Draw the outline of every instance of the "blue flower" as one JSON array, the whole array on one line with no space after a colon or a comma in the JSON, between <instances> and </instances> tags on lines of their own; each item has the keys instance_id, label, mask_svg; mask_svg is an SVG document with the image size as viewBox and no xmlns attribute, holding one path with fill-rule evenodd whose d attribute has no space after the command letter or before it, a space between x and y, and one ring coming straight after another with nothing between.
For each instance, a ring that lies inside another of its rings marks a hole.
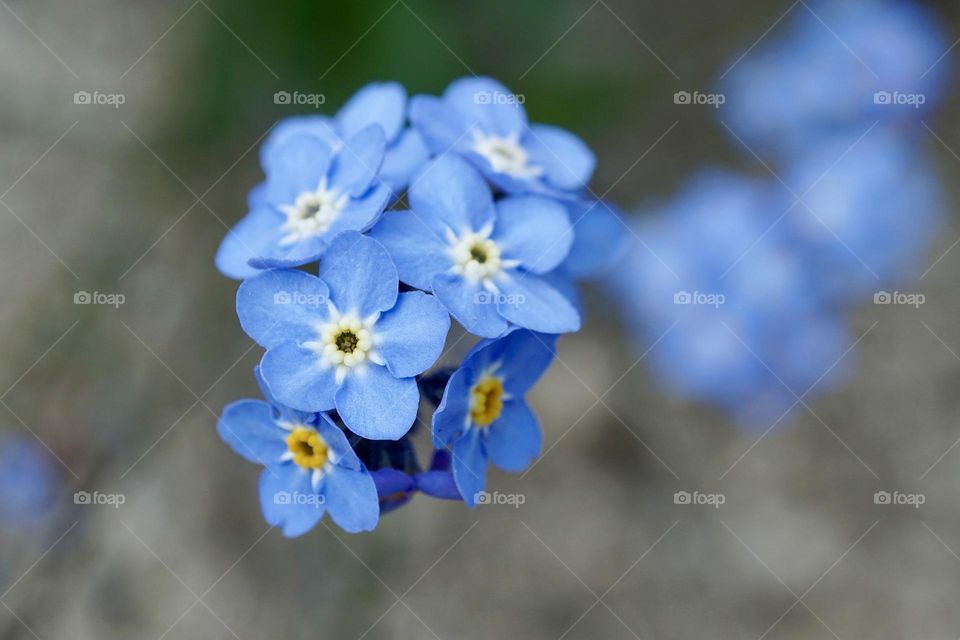
<instances>
[{"instance_id":1,"label":"blue flower","mask_svg":"<svg viewBox=\"0 0 960 640\"><path fill-rule=\"evenodd\" d=\"M413 174L427 161L429 153L418 132L406 126L407 94L403 86L395 82L375 82L366 85L355 93L333 117L320 115L298 116L285 119L275 127L261 149L261 157L266 158L274 147L291 137L305 133L322 138L333 146L337 146L371 124L378 124L385 134L386 150L379 176L397 195L404 190Z\"/></svg>"},{"instance_id":2,"label":"blue flower","mask_svg":"<svg viewBox=\"0 0 960 640\"><path fill-rule=\"evenodd\" d=\"M430 468L426 471L401 469L386 466L371 472L379 497L381 514L385 514L402 506L411 500L416 493L421 493L438 499L461 500L461 495L455 483L451 469L449 452L442 450L434 451Z\"/></svg>"},{"instance_id":3,"label":"blue flower","mask_svg":"<svg viewBox=\"0 0 960 640\"><path fill-rule=\"evenodd\" d=\"M538 456L542 446L542 437L537 419L525 401L524 395L540 378L553 360L556 336L541 335L525 330L515 330L500 339L483 341L475 347L450 378L432 422L433 441L437 448L448 448L452 451L454 480L465 502L472 507L476 502L478 493L485 490L488 460L506 471L516 472L524 469Z\"/></svg>"},{"instance_id":4,"label":"blue flower","mask_svg":"<svg viewBox=\"0 0 960 640\"><path fill-rule=\"evenodd\" d=\"M949 61L941 58L950 46L938 18L919 3L896 0L860 0L812 3L793 14L791 28L780 38L770 40L731 65L719 88L728 100L719 114L735 133L754 148L773 148L788 157L790 152L807 145L811 134L854 128L860 133L877 120L919 124L920 119L939 103L951 71Z\"/></svg>"},{"instance_id":5,"label":"blue flower","mask_svg":"<svg viewBox=\"0 0 960 640\"><path fill-rule=\"evenodd\" d=\"M414 180L409 191L410 211L388 212L371 232L391 253L403 282L415 288L433 292L455 318L470 332L485 337L497 337L514 325L545 333L563 333L579 330L579 314L569 301L542 277L557 268L567 256L574 236L566 211L556 201L538 196L506 197L494 203L489 187L477 171L456 156L444 155L431 162Z\"/></svg>"},{"instance_id":6,"label":"blue flower","mask_svg":"<svg viewBox=\"0 0 960 640\"><path fill-rule=\"evenodd\" d=\"M36 440L16 435L4 435L0 440L0 510L4 515L0 522L0 531L8 530L31 534L42 525L45 518L54 510L58 492L60 488L59 475L50 455Z\"/></svg>"},{"instance_id":7,"label":"blue flower","mask_svg":"<svg viewBox=\"0 0 960 640\"><path fill-rule=\"evenodd\" d=\"M574 229L574 240L563 266L563 271L578 280L596 278L609 270L622 259L630 244L631 230L623 220L623 214L615 205L603 200L593 200L577 199L565 203Z\"/></svg>"},{"instance_id":8,"label":"blue flower","mask_svg":"<svg viewBox=\"0 0 960 640\"><path fill-rule=\"evenodd\" d=\"M404 435L415 421L420 397L415 377L431 366L441 353L450 322L447 312L434 297L420 292L398 293L398 273L385 248L379 242L355 232L346 232L335 238L321 261L320 279L299 270L272 270L243 282L237 293L237 311L243 329L266 350L261 365L262 374L273 395L281 403L299 410L316 412L336 409L348 429L363 437L373 439L397 439Z\"/></svg>"},{"instance_id":9,"label":"blue flower","mask_svg":"<svg viewBox=\"0 0 960 640\"><path fill-rule=\"evenodd\" d=\"M535 193L569 197L584 190L594 170L595 156L578 137L560 128L538 124L528 124L522 96L516 96L500 83L488 78L464 78L450 84L441 98L418 95L411 98L410 119L434 154L440 154L450 151L460 154L476 166L498 188L513 194Z\"/></svg>"},{"instance_id":10,"label":"blue flower","mask_svg":"<svg viewBox=\"0 0 960 640\"><path fill-rule=\"evenodd\" d=\"M390 197L390 189L376 178L383 159L385 143L383 129L375 124L362 129L337 146L319 136L302 133L284 136L269 148L263 159L266 182L251 199L252 211L225 236L216 256L216 265L226 275L239 279L254 276L260 269L298 266L317 260L338 233L348 230L366 231L378 220Z\"/></svg>"},{"instance_id":11,"label":"blue flower","mask_svg":"<svg viewBox=\"0 0 960 640\"><path fill-rule=\"evenodd\" d=\"M259 484L260 502L264 517L270 525L281 527L287 537L300 536L312 529L326 513L343 529L352 533L375 529L379 516L378 496L373 479L354 452L342 430L324 413L305 413L259 400L247 399L232 403L225 408L218 424L218 434L238 454L250 461L264 465Z\"/></svg>"},{"instance_id":12,"label":"blue flower","mask_svg":"<svg viewBox=\"0 0 960 640\"><path fill-rule=\"evenodd\" d=\"M626 323L660 383L674 392L721 407L743 426L765 430L807 390L822 391L842 380L850 356L839 362L851 343L843 318L830 307L824 279L815 275L803 259L800 245L781 217L789 208L792 200L777 185L724 171L704 171L683 184L678 194L654 209L637 232L642 241L635 242L623 264L610 272L605 282L624 311Z\"/></svg>"}]
</instances>

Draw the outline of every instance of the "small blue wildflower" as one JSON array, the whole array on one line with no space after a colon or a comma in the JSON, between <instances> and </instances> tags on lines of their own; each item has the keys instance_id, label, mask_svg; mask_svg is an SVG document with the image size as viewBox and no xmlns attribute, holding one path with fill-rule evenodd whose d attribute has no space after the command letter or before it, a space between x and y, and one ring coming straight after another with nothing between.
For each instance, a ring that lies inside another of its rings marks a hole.
<instances>
[{"instance_id":1,"label":"small blue wildflower","mask_svg":"<svg viewBox=\"0 0 960 640\"><path fill-rule=\"evenodd\" d=\"M352 533L375 529L379 516L378 498L374 481L351 447L345 435L326 413L305 413L260 400L247 399L234 402L226 407L218 423L218 434L238 454L250 461L263 465L259 486L261 509L269 525L281 527L285 536L294 537L302 535L314 527L326 512L343 529Z\"/></svg>"},{"instance_id":2,"label":"small blue wildflower","mask_svg":"<svg viewBox=\"0 0 960 640\"><path fill-rule=\"evenodd\" d=\"M266 350L260 367L267 386L280 403L303 411L319 412L336 409L346 426L356 434L369 439L397 439L406 434L416 417L420 394L414 377L433 365L441 353L451 320L435 297L419 292L398 293L398 273L386 250L379 242L356 232L345 232L334 239L321 262L319 278L297 270L269 270L242 283L237 293L237 311L243 329Z\"/></svg>"},{"instance_id":3,"label":"small blue wildflower","mask_svg":"<svg viewBox=\"0 0 960 640\"><path fill-rule=\"evenodd\" d=\"M226 235L217 253L216 264L225 275L239 279L254 276L260 269L298 266L317 260L338 233L348 230L366 231L378 220L390 197L390 189L376 178L383 159L385 143L383 129L375 124L362 129L337 146L318 136L302 133L286 136L270 146L262 161L267 178L265 186L256 190L251 212Z\"/></svg>"},{"instance_id":4,"label":"small blue wildflower","mask_svg":"<svg viewBox=\"0 0 960 640\"><path fill-rule=\"evenodd\" d=\"M488 460L504 470L514 472L523 470L539 455L542 445L542 437L537 419L525 401L524 395L542 376L553 360L556 336L541 335L525 330L516 330L494 341L486 340L476 346L450 378L432 422L433 441L437 448L449 448L452 453L453 476L461 495L468 506L475 506L477 494L485 489Z\"/></svg>"},{"instance_id":5,"label":"small blue wildflower","mask_svg":"<svg viewBox=\"0 0 960 640\"><path fill-rule=\"evenodd\" d=\"M728 100L719 114L738 137L744 139L751 148L780 150L785 156L809 143L809 136L853 127L859 134L876 121L920 124L920 119L940 102L950 74L950 62L942 57L950 46L937 17L919 3L896 0L841 0L806 4L792 15L792 25L782 37L771 39L732 64L719 87Z\"/></svg>"},{"instance_id":6,"label":"small blue wildflower","mask_svg":"<svg viewBox=\"0 0 960 640\"><path fill-rule=\"evenodd\" d=\"M574 229L574 239L568 255L563 265L563 270L572 277L579 280L596 278L612 268L624 255L630 245L631 230L623 220L623 212L614 205L604 200L593 200L577 199L565 203Z\"/></svg>"},{"instance_id":7,"label":"small blue wildflower","mask_svg":"<svg viewBox=\"0 0 960 640\"><path fill-rule=\"evenodd\" d=\"M409 191L410 211L388 212L370 234L385 245L396 263L401 280L412 287L433 292L453 316L470 332L483 337L497 337L514 325L545 333L563 333L579 330L579 314L569 301L542 277L557 268L567 256L574 236L566 211L557 201L538 196L507 197L494 202L489 188L477 171L459 157L447 154L434 160L414 179Z\"/></svg>"},{"instance_id":8,"label":"small blue wildflower","mask_svg":"<svg viewBox=\"0 0 960 640\"><path fill-rule=\"evenodd\" d=\"M528 123L521 96L516 96L500 83L488 78L463 78L450 84L441 98L419 95L411 98L410 119L433 153L440 154L450 151L460 154L471 162L499 189L512 194L536 193L562 197L573 196L584 190L592 175L596 158L579 137L554 126Z\"/></svg>"},{"instance_id":9,"label":"small blue wildflower","mask_svg":"<svg viewBox=\"0 0 960 640\"><path fill-rule=\"evenodd\" d=\"M449 451L438 450L434 453L430 468L425 471L412 471L389 467L384 467L371 472L379 497L381 514L385 514L402 506L411 500L417 492L439 499L460 500L461 496L454 480L450 465Z\"/></svg>"},{"instance_id":10,"label":"small blue wildflower","mask_svg":"<svg viewBox=\"0 0 960 640\"><path fill-rule=\"evenodd\" d=\"M60 486L57 469L50 454L34 439L16 435L4 435L0 440L0 512L4 513L0 521L0 531L11 531L30 534L38 528L54 508Z\"/></svg>"},{"instance_id":11,"label":"small blue wildflower","mask_svg":"<svg viewBox=\"0 0 960 640\"><path fill-rule=\"evenodd\" d=\"M274 147L291 137L302 134L314 135L325 140L332 146L337 146L371 124L379 124L385 135L386 149L379 177L397 194L402 192L415 172L427 161L429 153L418 132L406 126L407 94L403 86L395 82L374 82L362 87L344 104L336 115L332 117L321 115L297 116L285 119L275 127L261 149L261 158L267 158Z\"/></svg>"}]
</instances>

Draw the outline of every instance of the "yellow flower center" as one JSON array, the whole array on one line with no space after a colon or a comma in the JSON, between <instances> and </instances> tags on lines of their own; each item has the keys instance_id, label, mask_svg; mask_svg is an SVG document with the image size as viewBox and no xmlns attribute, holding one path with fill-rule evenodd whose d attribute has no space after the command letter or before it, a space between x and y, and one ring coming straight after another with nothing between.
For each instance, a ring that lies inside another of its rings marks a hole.
<instances>
[{"instance_id":1,"label":"yellow flower center","mask_svg":"<svg viewBox=\"0 0 960 640\"><path fill-rule=\"evenodd\" d=\"M504 391L502 381L494 376L488 375L479 380L470 390L470 416L473 423L480 426L486 427L498 419L502 412Z\"/></svg>"},{"instance_id":2,"label":"yellow flower center","mask_svg":"<svg viewBox=\"0 0 960 640\"><path fill-rule=\"evenodd\" d=\"M294 462L299 466L306 469L319 469L325 466L328 459L328 447L326 442L315 429L302 426L294 428L287 438L288 449L293 456Z\"/></svg>"}]
</instances>

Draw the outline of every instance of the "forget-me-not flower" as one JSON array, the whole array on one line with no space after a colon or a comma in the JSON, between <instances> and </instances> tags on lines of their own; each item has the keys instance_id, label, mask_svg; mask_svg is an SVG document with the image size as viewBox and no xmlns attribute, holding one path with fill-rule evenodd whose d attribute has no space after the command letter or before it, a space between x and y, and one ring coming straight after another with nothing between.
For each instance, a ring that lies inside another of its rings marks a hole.
<instances>
[{"instance_id":1,"label":"forget-me-not flower","mask_svg":"<svg viewBox=\"0 0 960 640\"><path fill-rule=\"evenodd\" d=\"M264 154L263 163L267 178L264 186L252 200L253 209L225 237L216 256L217 267L226 275L240 279L254 276L259 269L298 266L317 260L338 233L348 230L366 231L377 221L389 201L390 189L377 178L383 158L385 141L383 130L377 123L366 127L337 145L318 136L302 133L283 137Z\"/></svg>"},{"instance_id":2,"label":"forget-me-not flower","mask_svg":"<svg viewBox=\"0 0 960 640\"><path fill-rule=\"evenodd\" d=\"M351 447L343 431L324 413L310 413L297 411L261 400L246 399L233 402L225 408L218 424L219 435L238 454L250 461L264 465L259 484L261 509L268 523L282 528L284 535L291 537L302 535L314 527L326 513L347 532L369 531L376 527L379 516L378 497L374 481Z\"/></svg>"},{"instance_id":3,"label":"forget-me-not flower","mask_svg":"<svg viewBox=\"0 0 960 640\"><path fill-rule=\"evenodd\" d=\"M432 422L433 441L437 449L444 447L451 449L454 480L465 502L471 507L476 504L477 494L485 489L488 461L507 471L522 471L539 455L542 445L542 437L537 419L523 397L542 376L553 360L556 336L541 335L525 330L514 330L502 338L484 341L477 345L450 378Z\"/></svg>"},{"instance_id":4,"label":"forget-me-not flower","mask_svg":"<svg viewBox=\"0 0 960 640\"><path fill-rule=\"evenodd\" d=\"M494 201L490 189L477 170L455 155L446 154L429 163L413 181L409 191L410 211L388 212L370 234L389 249L402 281L415 288L433 292L453 316L471 333L490 338L502 335L511 324L545 333L559 334L579 330L580 316L571 303L542 277L557 268L568 255L574 236L566 210L556 201L540 196L514 196Z\"/></svg>"},{"instance_id":5,"label":"forget-me-not flower","mask_svg":"<svg viewBox=\"0 0 960 640\"><path fill-rule=\"evenodd\" d=\"M298 270L272 270L245 281L237 292L237 311L243 329L266 350L260 368L269 389L279 402L299 410L316 412L336 409L346 426L355 433L369 439L398 439L406 433L416 418L420 395L415 377L434 364L441 353L451 320L438 299L422 292L398 293L398 273L386 250L378 241L355 232L345 232L335 239L321 260L319 278Z\"/></svg>"},{"instance_id":6,"label":"forget-me-not flower","mask_svg":"<svg viewBox=\"0 0 960 640\"><path fill-rule=\"evenodd\" d=\"M595 157L582 140L573 134L554 126L528 123L522 96L516 96L500 83L489 78L463 78L451 83L441 97L418 95L411 99L410 120L434 154L453 152L460 154L481 170L486 178L500 189L511 194L538 193L562 197L572 196L584 190L594 170Z\"/></svg>"}]
</instances>

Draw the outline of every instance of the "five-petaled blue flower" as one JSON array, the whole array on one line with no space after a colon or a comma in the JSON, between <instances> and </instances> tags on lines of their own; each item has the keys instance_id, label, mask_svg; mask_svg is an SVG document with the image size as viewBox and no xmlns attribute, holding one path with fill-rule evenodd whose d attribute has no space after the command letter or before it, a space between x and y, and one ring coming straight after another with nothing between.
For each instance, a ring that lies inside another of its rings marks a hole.
<instances>
[{"instance_id":1,"label":"five-petaled blue flower","mask_svg":"<svg viewBox=\"0 0 960 640\"><path fill-rule=\"evenodd\" d=\"M433 292L453 316L471 333L490 338L500 336L512 325L552 334L576 331L580 326L580 315L568 300L542 277L557 268L568 255L574 234L565 208L554 200L539 196L513 196L494 201L489 187L477 171L455 155L446 154L434 160L413 180L408 193L411 211L387 212L370 234L389 249L402 281L415 288Z\"/></svg>"},{"instance_id":2,"label":"five-petaled blue flower","mask_svg":"<svg viewBox=\"0 0 960 640\"><path fill-rule=\"evenodd\" d=\"M515 330L502 338L479 343L450 378L432 422L433 441L437 448L446 447L452 450L454 480L466 503L472 507L477 503L477 494L485 489L488 460L506 471L522 471L540 454L542 438L537 419L524 400L524 394L539 380L554 358L556 336L541 335L525 330Z\"/></svg>"},{"instance_id":3,"label":"five-petaled blue flower","mask_svg":"<svg viewBox=\"0 0 960 640\"><path fill-rule=\"evenodd\" d=\"M410 119L434 155L451 151L466 157L497 187L511 194L537 193L563 197L573 196L584 190L592 175L596 158L579 137L554 126L528 123L521 96L516 96L500 83L488 78L463 78L450 84L441 98L419 95L411 98Z\"/></svg>"},{"instance_id":4,"label":"five-petaled blue flower","mask_svg":"<svg viewBox=\"0 0 960 640\"><path fill-rule=\"evenodd\" d=\"M348 429L365 438L394 440L403 436L416 419L420 396L415 376L432 366L441 353L451 320L435 297L419 292L398 293L398 273L386 250L379 242L356 232L345 232L335 238L321 260L320 278L298 270L270 270L243 282L237 293L237 311L243 329L267 350L260 365L263 377L274 397L281 403L299 410L316 412L336 409Z\"/></svg>"},{"instance_id":5,"label":"five-petaled blue flower","mask_svg":"<svg viewBox=\"0 0 960 640\"><path fill-rule=\"evenodd\" d=\"M267 523L282 528L284 535L291 537L302 535L314 527L327 512L342 529L353 533L375 529L379 518L379 503L375 483L351 447L343 431L324 413L304 413L259 400L247 399L232 403L225 408L218 424L218 431L222 439L247 460L265 465L259 484L261 508Z\"/></svg>"},{"instance_id":6,"label":"five-petaled blue flower","mask_svg":"<svg viewBox=\"0 0 960 640\"><path fill-rule=\"evenodd\" d=\"M298 266L317 260L338 233L348 230L366 231L374 225L384 210L390 197L390 188L381 182L377 176L383 159L385 141L383 128L373 123L343 141L330 141L318 136L304 133L286 136L269 147L262 160L267 179L261 190L250 198L251 212L225 236L216 256L217 267L226 275L239 279L254 276L259 269Z\"/></svg>"}]
</instances>

